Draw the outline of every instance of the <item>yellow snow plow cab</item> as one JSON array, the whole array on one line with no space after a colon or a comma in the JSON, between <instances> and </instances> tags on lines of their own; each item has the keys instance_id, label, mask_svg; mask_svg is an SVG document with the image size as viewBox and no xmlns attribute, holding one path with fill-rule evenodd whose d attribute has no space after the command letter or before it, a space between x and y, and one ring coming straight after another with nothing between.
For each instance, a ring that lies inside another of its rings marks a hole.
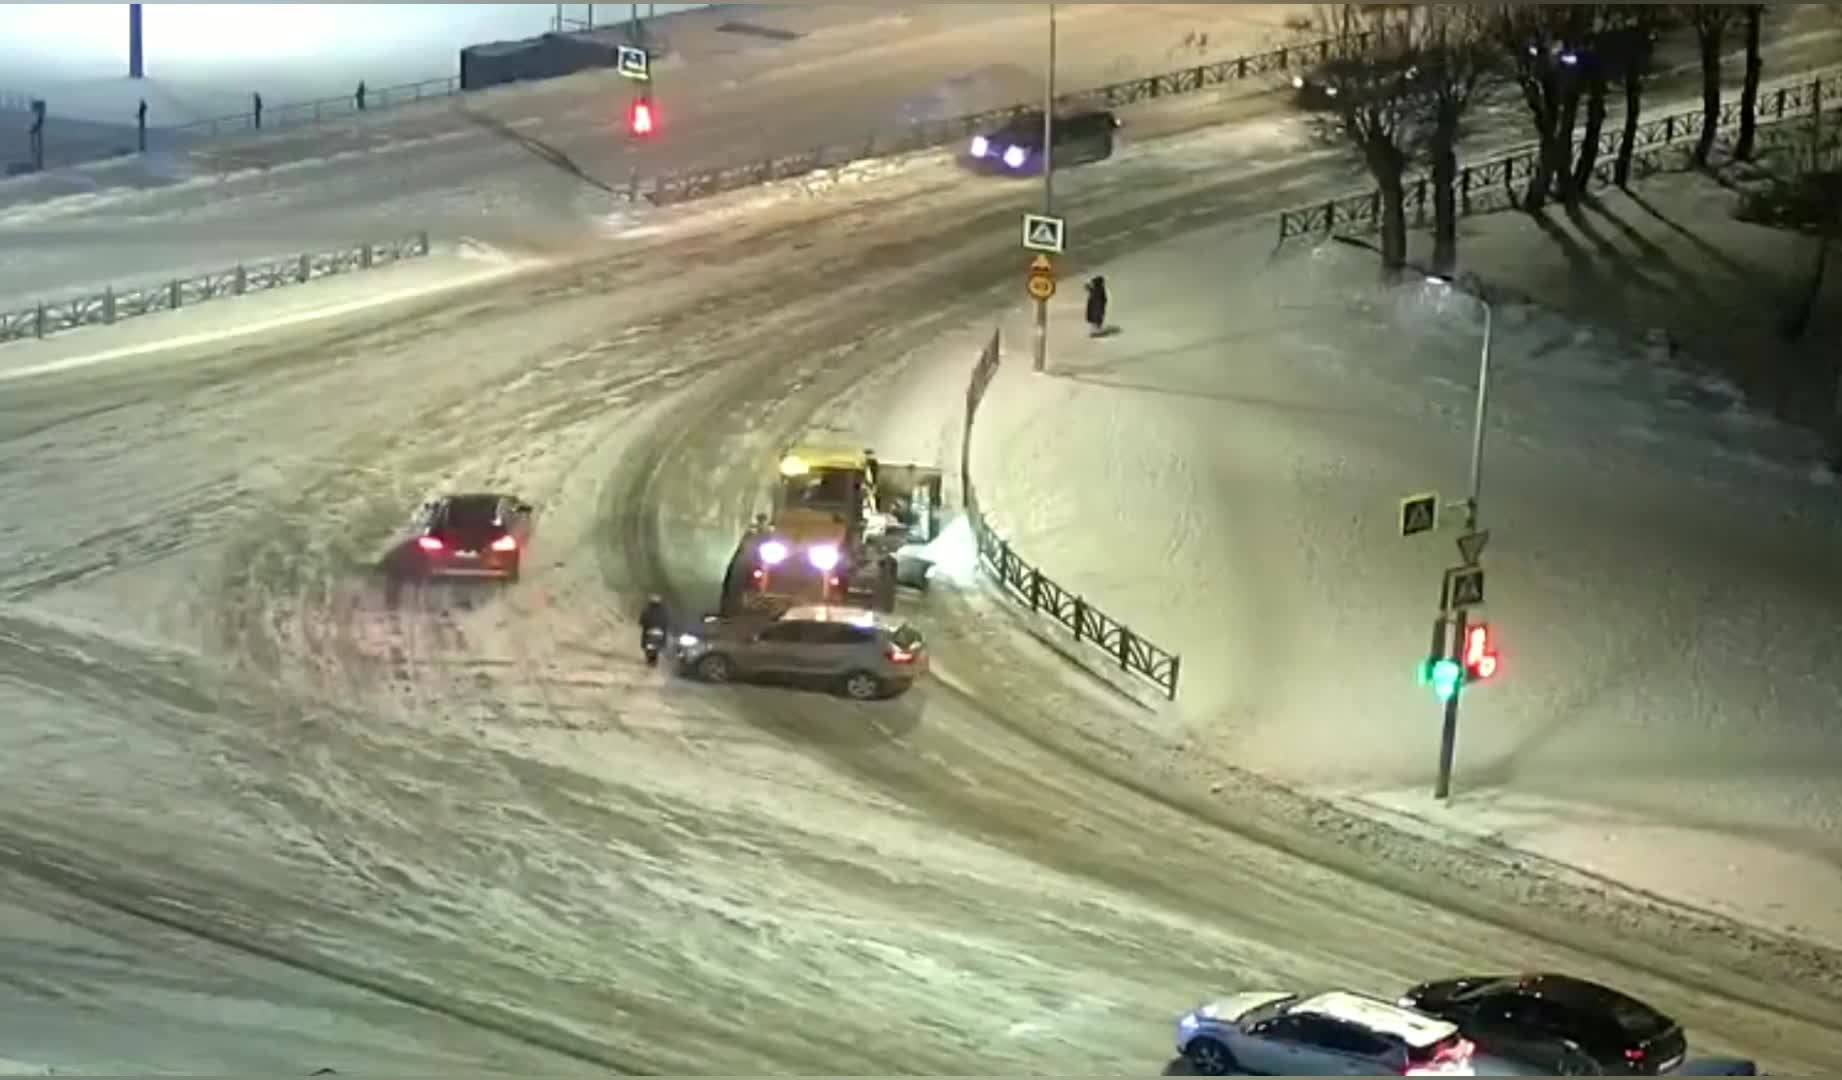
<instances>
[{"instance_id":1,"label":"yellow snow plow cab","mask_svg":"<svg viewBox=\"0 0 1842 1080\"><path fill-rule=\"evenodd\" d=\"M880 462L873 451L809 446L790 448L778 458L771 508L741 541L725 576L723 610L780 610L799 603L861 603L885 612L893 609L898 575L896 551L907 544L924 544L938 537L941 527L942 472L936 467Z\"/></svg>"}]
</instances>

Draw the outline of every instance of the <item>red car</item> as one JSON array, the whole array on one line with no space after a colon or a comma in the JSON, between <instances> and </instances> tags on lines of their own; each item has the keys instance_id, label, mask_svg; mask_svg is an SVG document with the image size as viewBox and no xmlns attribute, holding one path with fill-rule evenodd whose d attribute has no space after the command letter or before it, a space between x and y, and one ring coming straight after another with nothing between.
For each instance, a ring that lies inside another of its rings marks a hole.
<instances>
[{"instance_id":1,"label":"red car","mask_svg":"<svg viewBox=\"0 0 1842 1080\"><path fill-rule=\"evenodd\" d=\"M464 577L517 581L531 532L532 506L513 496L497 494L461 494L440 497L425 504L417 516L407 555L414 576L425 578Z\"/></svg>"}]
</instances>

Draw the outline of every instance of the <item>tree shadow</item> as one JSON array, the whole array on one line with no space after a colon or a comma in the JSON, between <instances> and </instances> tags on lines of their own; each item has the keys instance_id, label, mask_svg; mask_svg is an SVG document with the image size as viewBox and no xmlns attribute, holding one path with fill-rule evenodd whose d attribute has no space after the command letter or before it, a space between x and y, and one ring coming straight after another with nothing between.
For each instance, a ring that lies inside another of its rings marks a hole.
<instances>
[{"instance_id":1,"label":"tree shadow","mask_svg":"<svg viewBox=\"0 0 1842 1080\"><path fill-rule=\"evenodd\" d=\"M1589 238L1604 254L1629 266L1645 285L1658 292L1666 292L1667 286L1641 274L1640 267L1653 267L1670 277L1681 291L1689 293L1697 302L1706 302L1708 298L1702 282L1689 270L1681 265L1667 250L1620 217L1600 200L1589 196L1580 204L1568 208L1568 215L1578 231ZM1634 261L1629 253L1605 238L1585 212L1589 210L1616 230L1623 239L1640 253L1640 260Z\"/></svg>"},{"instance_id":2,"label":"tree shadow","mask_svg":"<svg viewBox=\"0 0 1842 1080\"><path fill-rule=\"evenodd\" d=\"M1569 231L1554 220L1545 209L1527 211L1527 216L1559 249L1576 275L1587 280L1590 285L1602 276L1596 261Z\"/></svg>"},{"instance_id":3,"label":"tree shadow","mask_svg":"<svg viewBox=\"0 0 1842 1080\"><path fill-rule=\"evenodd\" d=\"M1720 264L1736 276L1747 277L1753 276L1752 270L1739 262L1695 232L1679 223L1634 190L1628 190L1624 193L1631 202L1657 221L1688 240L1711 259Z\"/></svg>"}]
</instances>

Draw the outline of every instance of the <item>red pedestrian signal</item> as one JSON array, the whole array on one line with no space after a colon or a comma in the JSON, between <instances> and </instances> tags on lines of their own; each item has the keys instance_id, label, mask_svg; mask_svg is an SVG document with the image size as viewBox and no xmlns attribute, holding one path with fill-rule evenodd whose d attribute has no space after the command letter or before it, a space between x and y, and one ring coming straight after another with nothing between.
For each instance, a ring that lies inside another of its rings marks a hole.
<instances>
[{"instance_id":1,"label":"red pedestrian signal","mask_svg":"<svg viewBox=\"0 0 1842 1080\"><path fill-rule=\"evenodd\" d=\"M1478 623L1467 627L1463 655L1463 665L1469 678L1480 681L1492 678L1498 672L1499 660L1488 624Z\"/></svg>"},{"instance_id":2,"label":"red pedestrian signal","mask_svg":"<svg viewBox=\"0 0 1842 1080\"><path fill-rule=\"evenodd\" d=\"M630 133L636 136L649 136L655 132L656 120L653 107L649 99L641 98L634 102L630 112L629 123Z\"/></svg>"}]
</instances>

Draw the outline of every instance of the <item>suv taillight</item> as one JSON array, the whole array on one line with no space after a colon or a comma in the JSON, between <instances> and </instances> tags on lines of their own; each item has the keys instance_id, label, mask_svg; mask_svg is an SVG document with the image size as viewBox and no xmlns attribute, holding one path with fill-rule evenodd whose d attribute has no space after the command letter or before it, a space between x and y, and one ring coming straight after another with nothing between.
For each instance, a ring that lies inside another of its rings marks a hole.
<instances>
[{"instance_id":1,"label":"suv taillight","mask_svg":"<svg viewBox=\"0 0 1842 1080\"><path fill-rule=\"evenodd\" d=\"M1411 1063L1407 1069L1405 1076L1472 1075L1471 1063L1475 1052L1475 1044L1459 1036L1439 1045L1426 1060Z\"/></svg>"},{"instance_id":2,"label":"suv taillight","mask_svg":"<svg viewBox=\"0 0 1842 1080\"><path fill-rule=\"evenodd\" d=\"M892 646L889 650L888 656L891 661L899 664L912 662L916 656L916 652L906 650Z\"/></svg>"},{"instance_id":3,"label":"suv taillight","mask_svg":"<svg viewBox=\"0 0 1842 1080\"><path fill-rule=\"evenodd\" d=\"M517 550L517 542L514 536L506 535L494 541L490 548L496 552L511 552Z\"/></svg>"},{"instance_id":4,"label":"suv taillight","mask_svg":"<svg viewBox=\"0 0 1842 1080\"><path fill-rule=\"evenodd\" d=\"M418 548L426 552L438 552L443 550L443 544L439 539L431 536L423 536L417 539Z\"/></svg>"}]
</instances>

